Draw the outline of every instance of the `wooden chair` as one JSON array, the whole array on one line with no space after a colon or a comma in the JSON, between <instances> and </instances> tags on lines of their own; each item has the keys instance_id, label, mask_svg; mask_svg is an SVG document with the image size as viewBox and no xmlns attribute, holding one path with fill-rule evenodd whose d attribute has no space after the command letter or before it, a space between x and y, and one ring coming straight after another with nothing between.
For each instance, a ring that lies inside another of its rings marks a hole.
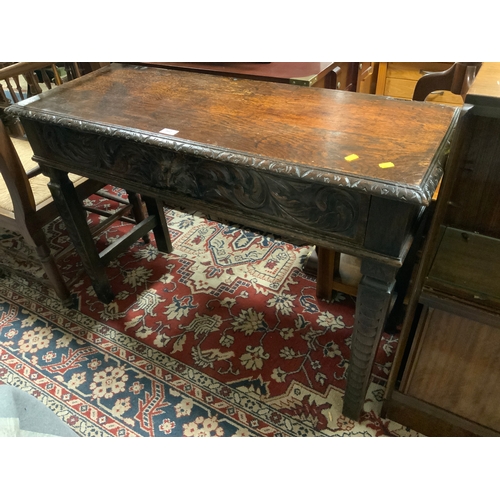
<instances>
[{"instance_id":1,"label":"wooden chair","mask_svg":"<svg viewBox=\"0 0 500 500\"><path fill-rule=\"evenodd\" d=\"M41 86L36 71L40 74L46 88L64 83L60 76L57 63L22 63L4 63L0 69L0 82L4 82L5 92L0 84L0 118L6 120L6 128L0 119L0 219L0 226L20 234L28 244L35 249L47 277L41 281L52 286L60 299L68 306L71 302L69 289L70 283L65 282L56 264L56 258L62 258L71 247L57 256L52 256L42 228L59 215L47 184L48 178L42 175L40 167L34 163L32 168L25 169L7 132L7 127L14 137L24 137L24 131L20 123L10 120L6 115L2 115L3 109L11 104L40 93L44 90ZM99 181L92 181L78 176L70 175L70 179L74 182L80 202L95 193L121 204L121 208L112 214L87 205L84 209L105 217L92 231L93 235L99 234L118 219L131 223L142 223L146 218L146 213L140 194L128 193L130 202L101 189L106 185ZM71 80L100 67L105 63L62 63L66 70L66 80ZM0 263L4 270L18 272L20 271ZM149 243L149 235L145 233L142 240ZM132 211L134 218L127 217Z\"/></svg>"},{"instance_id":2,"label":"wooden chair","mask_svg":"<svg viewBox=\"0 0 500 500\"><path fill-rule=\"evenodd\" d=\"M55 261L66 255L70 247L55 256L50 251L43 228L59 216L58 211L47 184L47 178L36 170L27 172L24 168L3 124L0 121L0 202L0 226L21 235L29 246L35 249L39 261L47 277L39 280L51 286L64 304L70 306L72 302L69 287L78 276L74 276L70 283L65 281ZM69 175L76 189L80 201L96 193L121 203L121 208L115 212L109 213L86 206L86 210L106 216L103 220L92 229L93 236L98 235L118 219L131 223L140 222L145 218L141 197L129 193L130 202L100 191L104 184L99 181L94 181L74 175ZM24 273L1 262L0 267L9 272ZM135 220L126 216L133 210ZM20 255L14 255L15 260ZM150 241L146 235L145 240ZM24 260L30 260L29 256ZM30 272L30 278L34 277Z\"/></svg>"},{"instance_id":3,"label":"wooden chair","mask_svg":"<svg viewBox=\"0 0 500 500\"><path fill-rule=\"evenodd\" d=\"M459 95L464 99L476 75L480 68L482 63L478 62L455 62L449 69L442 72L432 72L425 75L418 80L413 93L413 100L418 101L425 101L428 95L435 92L440 92L448 91L454 94Z\"/></svg>"},{"instance_id":4,"label":"wooden chair","mask_svg":"<svg viewBox=\"0 0 500 500\"><path fill-rule=\"evenodd\" d=\"M16 63L0 63L0 118L8 130L9 135L13 137L24 137L24 131L19 121L4 114L4 109L12 104L41 93L45 90L49 90L53 87L61 85L66 81L70 81L110 63L85 63L67 62L63 63L35 62L18 62ZM65 73L64 79L60 73Z\"/></svg>"},{"instance_id":5,"label":"wooden chair","mask_svg":"<svg viewBox=\"0 0 500 500\"><path fill-rule=\"evenodd\" d=\"M59 76L54 63L42 62L32 63L20 62L18 63L1 63L0 68L0 118L7 128L10 135L14 137L20 137L24 136L24 132L20 124L19 120L11 118L4 114L4 109L13 103L16 103L43 91L35 72L38 71L45 85L50 89L52 85L47 72L49 68Z\"/></svg>"}]
</instances>

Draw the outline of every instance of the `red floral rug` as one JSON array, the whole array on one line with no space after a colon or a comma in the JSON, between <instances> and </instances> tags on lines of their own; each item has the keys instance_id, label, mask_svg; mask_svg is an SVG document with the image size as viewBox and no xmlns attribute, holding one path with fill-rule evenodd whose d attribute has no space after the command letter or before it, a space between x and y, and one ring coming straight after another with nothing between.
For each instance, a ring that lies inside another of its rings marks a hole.
<instances>
[{"instance_id":1,"label":"red floral rug","mask_svg":"<svg viewBox=\"0 0 500 500\"><path fill-rule=\"evenodd\" d=\"M315 300L315 281L302 273L302 265L312 247L289 243L242 227L214 222L200 213L186 213L181 209L165 209L174 247L172 255L158 253L154 244L137 243L106 269L117 299L106 305L98 301L88 279L84 276L72 287L77 305L72 309L63 308L52 291L32 280L9 274L0 280L0 381L21 388L42 401L82 436L405 436L418 434L396 423L378 417L385 384L398 339L385 333L379 348L361 422L354 422L340 415L353 326L354 298L340 294L331 303ZM63 223L59 219L46 229L54 249L68 245ZM4 231L0 236L1 245L22 253L28 251L17 236ZM64 272L70 278L81 266L78 256L71 252L62 264ZM119 237L129 226L121 222L109 229L98 245ZM94 196L88 203L113 208L113 202Z\"/></svg>"}]
</instances>

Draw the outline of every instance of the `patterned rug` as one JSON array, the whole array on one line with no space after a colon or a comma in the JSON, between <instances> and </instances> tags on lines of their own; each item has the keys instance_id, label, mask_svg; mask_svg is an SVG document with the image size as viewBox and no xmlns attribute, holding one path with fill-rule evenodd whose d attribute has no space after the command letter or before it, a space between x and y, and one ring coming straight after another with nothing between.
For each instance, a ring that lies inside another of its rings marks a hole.
<instances>
[{"instance_id":1,"label":"patterned rug","mask_svg":"<svg viewBox=\"0 0 500 500\"><path fill-rule=\"evenodd\" d=\"M53 292L32 279L13 274L0 278L0 382L18 387L40 400L81 436L414 436L418 433L379 416L385 383L397 343L397 337L384 334L377 354L364 412L359 423L341 416L342 400L349 357L355 299L340 294L330 303L315 299L315 281L302 273L302 265L312 247L281 241L269 234L257 233L243 227L215 222L203 214L186 212L180 207L165 209L175 251L169 255L157 252L155 245L138 242L106 269L117 298L107 306L97 300L88 278L84 276L72 286L77 307L68 310L60 304ZM58 219L45 229L55 251L69 245L63 223ZM0 234L1 247L13 249L20 255L29 251L17 235L5 231ZM99 247L121 235L130 227L124 222L113 225L98 242ZM73 251L60 265L69 278L82 267ZM111 201L95 196L87 202L100 207L114 208ZM34 274L43 272L22 263L13 264ZM88 220L95 224L99 217L93 214Z\"/></svg>"}]
</instances>

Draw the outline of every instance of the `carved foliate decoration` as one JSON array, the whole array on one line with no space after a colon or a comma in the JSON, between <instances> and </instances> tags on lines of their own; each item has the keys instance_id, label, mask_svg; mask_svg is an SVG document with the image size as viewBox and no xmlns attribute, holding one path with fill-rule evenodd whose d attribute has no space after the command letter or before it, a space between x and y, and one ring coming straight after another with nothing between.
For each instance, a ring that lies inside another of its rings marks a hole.
<instances>
[{"instance_id":1,"label":"carved foliate decoration","mask_svg":"<svg viewBox=\"0 0 500 500\"><path fill-rule=\"evenodd\" d=\"M77 132L62 127L44 126L42 131L46 146L50 149L51 156L56 155L60 161L82 166L95 172L107 172L124 179L148 185L158 190L162 190L203 201L217 207L235 209L241 212L262 215L263 217L289 221L290 225L297 228L303 227L314 228L322 232L337 233L349 238L355 238L360 204L358 193L319 183L304 182L295 177L281 175L257 169L209 159L117 138Z\"/></svg>"}]
</instances>

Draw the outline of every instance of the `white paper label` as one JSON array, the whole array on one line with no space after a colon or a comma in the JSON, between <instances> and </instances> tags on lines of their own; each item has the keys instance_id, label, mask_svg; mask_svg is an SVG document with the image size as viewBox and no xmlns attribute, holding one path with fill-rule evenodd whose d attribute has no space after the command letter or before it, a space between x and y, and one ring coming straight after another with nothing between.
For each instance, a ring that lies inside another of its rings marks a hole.
<instances>
[{"instance_id":1,"label":"white paper label","mask_svg":"<svg viewBox=\"0 0 500 500\"><path fill-rule=\"evenodd\" d=\"M160 129L160 133L171 135L175 135L180 131L171 129L165 128L161 130Z\"/></svg>"}]
</instances>

